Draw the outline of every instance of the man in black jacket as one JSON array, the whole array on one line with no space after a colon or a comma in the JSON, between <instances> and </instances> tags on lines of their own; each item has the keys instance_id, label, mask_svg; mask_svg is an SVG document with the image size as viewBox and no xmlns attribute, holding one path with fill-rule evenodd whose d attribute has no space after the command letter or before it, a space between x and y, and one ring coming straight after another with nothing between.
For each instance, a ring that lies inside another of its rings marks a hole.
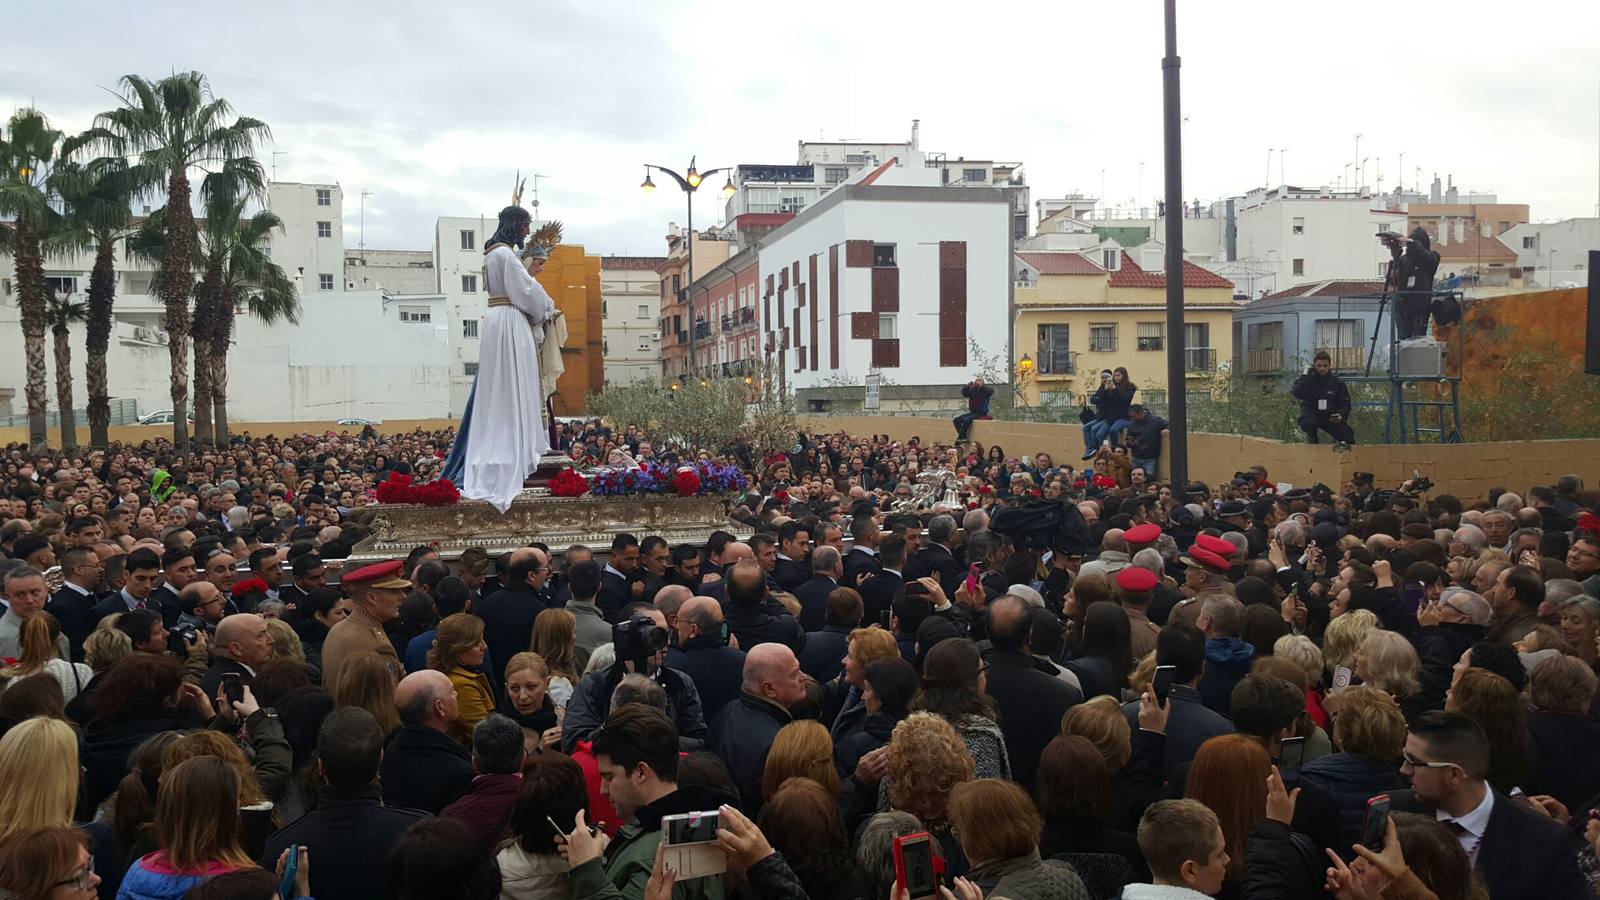
<instances>
[{"instance_id":1,"label":"man in black jacket","mask_svg":"<svg viewBox=\"0 0 1600 900\"><path fill-rule=\"evenodd\" d=\"M183 589L200 578L201 573L193 553L189 548L178 546L166 551L161 558L163 583L152 592L148 602L158 605L165 626L171 628L182 614L180 595Z\"/></svg>"},{"instance_id":2,"label":"man in black jacket","mask_svg":"<svg viewBox=\"0 0 1600 900\"><path fill-rule=\"evenodd\" d=\"M852 520L850 528L853 545L844 558L842 585L859 590L865 576L875 573L882 568L878 558L878 548L882 539L882 533L874 515L857 515Z\"/></svg>"},{"instance_id":3,"label":"man in black jacket","mask_svg":"<svg viewBox=\"0 0 1600 900\"><path fill-rule=\"evenodd\" d=\"M847 651L850 633L862 625L862 603L858 594L848 591L835 591L827 598L825 625L820 630L808 631L804 648L799 655L802 670L819 684L831 681L839 675ZM824 716L824 722L832 717Z\"/></svg>"},{"instance_id":4,"label":"man in black jacket","mask_svg":"<svg viewBox=\"0 0 1600 900\"><path fill-rule=\"evenodd\" d=\"M1040 670L1031 652L1031 621L1028 606L1019 598L1009 594L996 599L989 607L989 638L992 646L983 656L988 667L986 691L999 705L1001 726L1014 778L1030 791L1033 787L1040 757L1045 747L1059 734L1062 718L1069 709L1083 700L1082 692L1064 681Z\"/></svg>"},{"instance_id":5,"label":"man in black jacket","mask_svg":"<svg viewBox=\"0 0 1600 900\"><path fill-rule=\"evenodd\" d=\"M1454 676L1454 668L1462 655L1475 644L1485 639L1486 628L1491 616L1490 603L1475 592L1457 589L1440 599L1419 608L1417 615L1418 628L1417 647L1420 663L1419 679L1421 686L1417 707L1424 709L1441 709Z\"/></svg>"},{"instance_id":6,"label":"man in black jacket","mask_svg":"<svg viewBox=\"0 0 1600 900\"><path fill-rule=\"evenodd\" d=\"M780 526L778 533L779 543L776 562L772 575L782 590L792 592L811 578L812 572L807 564L810 534L799 521L789 521Z\"/></svg>"},{"instance_id":7,"label":"man in black jacket","mask_svg":"<svg viewBox=\"0 0 1600 900\"><path fill-rule=\"evenodd\" d=\"M710 721L721 708L737 698L745 659L745 652L729 646L724 632L722 607L712 598L696 597L686 602L679 611L676 629L679 640L678 646L668 650L666 661L668 668L682 671L692 679L699 694L704 717Z\"/></svg>"},{"instance_id":8,"label":"man in black jacket","mask_svg":"<svg viewBox=\"0 0 1600 900\"><path fill-rule=\"evenodd\" d=\"M1400 773L1410 781L1416 799L1434 809L1436 817L1457 834L1464 850L1484 879L1490 896L1498 900L1537 900L1586 896L1590 890L1576 860L1583 843L1579 835L1529 808L1524 801L1509 798L1490 787L1485 780L1490 761L1490 745L1480 725L1460 713L1428 712L1414 718L1409 724Z\"/></svg>"},{"instance_id":9,"label":"man in black jacket","mask_svg":"<svg viewBox=\"0 0 1600 900\"><path fill-rule=\"evenodd\" d=\"M768 643L751 648L747 653L739 699L725 707L712 726L709 748L724 760L743 801L743 810L750 815L758 813L763 800L762 778L767 756L779 730L794 720L790 711L807 698L806 679L793 652L783 645Z\"/></svg>"},{"instance_id":10,"label":"man in black jacket","mask_svg":"<svg viewBox=\"0 0 1600 900\"><path fill-rule=\"evenodd\" d=\"M725 608L726 621L730 633L737 639L739 646L747 651L762 643L772 642L781 643L798 653L804 646L806 634L794 617L785 613L771 613L766 604L767 586L759 565L750 560L735 564L729 572L726 593L728 602Z\"/></svg>"},{"instance_id":11,"label":"man in black jacket","mask_svg":"<svg viewBox=\"0 0 1600 900\"><path fill-rule=\"evenodd\" d=\"M641 566L641 549L636 536L626 533L620 533L614 536L609 559L602 570L601 589L596 601L608 621L614 624L620 620L623 607L642 598L645 592L645 584Z\"/></svg>"},{"instance_id":12,"label":"man in black jacket","mask_svg":"<svg viewBox=\"0 0 1600 900\"><path fill-rule=\"evenodd\" d=\"M92 617L93 610L99 600L98 594L103 568L97 553L91 547L74 547L64 552L60 561L63 583L47 605L46 610L57 619L62 633L68 637L74 661L83 661L83 642L94 629L97 622Z\"/></svg>"},{"instance_id":13,"label":"man in black jacket","mask_svg":"<svg viewBox=\"0 0 1600 900\"><path fill-rule=\"evenodd\" d=\"M406 675L395 688L395 700L402 725L384 748L381 767L382 800L386 806L418 809L436 815L446 806L468 790L475 775L467 748L448 734L449 727L459 717L456 694L449 677L432 669Z\"/></svg>"},{"instance_id":14,"label":"man in black jacket","mask_svg":"<svg viewBox=\"0 0 1600 900\"><path fill-rule=\"evenodd\" d=\"M213 644L214 662L201 679L199 686L208 698L215 700L224 675L239 675L242 684L249 685L257 671L272 659L273 640L267 629L266 620L254 614L243 613L225 617L218 623Z\"/></svg>"},{"instance_id":15,"label":"man in black jacket","mask_svg":"<svg viewBox=\"0 0 1600 900\"><path fill-rule=\"evenodd\" d=\"M1296 379L1291 388L1291 394L1301 403L1301 414L1297 423L1312 444L1319 443L1318 430L1325 431L1340 444L1355 443L1355 434L1348 422L1351 404L1348 387L1331 369L1331 357L1327 351L1319 350L1314 357L1312 367L1303 375Z\"/></svg>"},{"instance_id":16,"label":"man in black jacket","mask_svg":"<svg viewBox=\"0 0 1600 900\"><path fill-rule=\"evenodd\" d=\"M812 578L797 588L793 594L802 606L798 621L806 632L818 631L825 623L829 595L840 586L843 575L842 559L838 550L828 546L822 546L813 551L811 560Z\"/></svg>"},{"instance_id":17,"label":"man in black jacket","mask_svg":"<svg viewBox=\"0 0 1600 900\"><path fill-rule=\"evenodd\" d=\"M553 604L554 599L545 586L551 569L544 552L531 546L512 550L509 563L509 573L505 587L486 597L471 610L484 621L489 658L502 666L515 654L530 649L533 624L538 614Z\"/></svg>"},{"instance_id":18,"label":"man in black jacket","mask_svg":"<svg viewBox=\"0 0 1600 900\"><path fill-rule=\"evenodd\" d=\"M318 771L327 784L318 791L318 807L268 837L259 863L271 872L283 850L296 843L307 848L310 857L331 863L309 868L312 895L333 900L359 900L376 895L388 896L391 886L383 883L387 856L400 835L414 823L427 817L419 810L388 807L382 803L380 787L375 783L383 753L383 732L370 713L358 707L343 707L331 712L323 722L317 737Z\"/></svg>"},{"instance_id":19,"label":"man in black jacket","mask_svg":"<svg viewBox=\"0 0 1600 900\"><path fill-rule=\"evenodd\" d=\"M1168 696L1170 709L1163 760L1163 778L1170 780L1181 765L1191 761L1201 744L1212 737L1229 734L1235 730L1229 720L1208 708L1201 699L1198 689L1206 663L1205 637L1197 628L1181 624L1170 624L1158 635L1156 654L1158 666L1175 666L1174 681ZM1122 707L1131 729L1138 730L1139 703L1135 700Z\"/></svg>"},{"instance_id":20,"label":"man in black jacket","mask_svg":"<svg viewBox=\"0 0 1600 900\"><path fill-rule=\"evenodd\" d=\"M908 545L902 536L890 535L882 540L879 546L878 561L880 566L877 572L865 580L858 589L863 599L863 621L869 624L883 624L882 614L890 611L895 597L905 584L903 572Z\"/></svg>"},{"instance_id":21,"label":"man in black jacket","mask_svg":"<svg viewBox=\"0 0 1600 900\"><path fill-rule=\"evenodd\" d=\"M1149 480L1155 481L1158 461L1162 443L1161 435L1169 426L1166 420L1152 413L1141 404L1132 404L1130 408L1129 424L1122 434L1122 440L1128 448L1132 467L1142 469Z\"/></svg>"},{"instance_id":22,"label":"man in black jacket","mask_svg":"<svg viewBox=\"0 0 1600 900\"><path fill-rule=\"evenodd\" d=\"M937 515L929 521L927 531L927 543L906 566L905 577L907 581L914 581L919 578L931 576L937 579L949 599L954 597L966 574L966 567L952 550L957 528L954 518L948 515Z\"/></svg>"},{"instance_id":23,"label":"man in black jacket","mask_svg":"<svg viewBox=\"0 0 1600 900\"><path fill-rule=\"evenodd\" d=\"M983 378L978 377L961 389L961 396L967 400L969 407L968 412L954 417L953 421L956 429L958 441L968 441L973 421L990 418L989 407L994 390L986 385Z\"/></svg>"},{"instance_id":24,"label":"man in black jacket","mask_svg":"<svg viewBox=\"0 0 1600 900\"><path fill-rule=\"evenodd\" d=\"M562 751L571 753L579 740L590 740L592 732L601 726L611 708L612 694L625 675L635 672L649 676L658 682L666 693L668 714L686 751L702 749L706 735L706 721L699 693L694 680L685 673L665 665L666 650L651 654L646 652L635 658L620 658L608 669L593 671L583 676L575 687L563 724ZM634 607L633 618L647 618L655 628L665 630L667 626L664 613L651 607ZM618 634L619 625L613 628L614 636Z\"/></svg>"}]
</instances>

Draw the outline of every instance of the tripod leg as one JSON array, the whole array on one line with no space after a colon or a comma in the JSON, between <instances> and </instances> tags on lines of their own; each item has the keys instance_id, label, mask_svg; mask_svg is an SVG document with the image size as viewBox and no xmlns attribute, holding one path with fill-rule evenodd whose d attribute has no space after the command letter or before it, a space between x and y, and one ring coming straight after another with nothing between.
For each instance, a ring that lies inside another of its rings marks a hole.
<instances>
[{"instance_id":1,"label":"tripod leg","mask_svg":"<svg viewBox=\"0 0 1600 900\"><path fill-rule=\"evenodd\" d=\"M1370 376L1373 356L1387 301L1387 292L1380 297L1378 315L1374 323L1374 328L1366 361L1364 375Z\"/></svg>"}]
</instances>

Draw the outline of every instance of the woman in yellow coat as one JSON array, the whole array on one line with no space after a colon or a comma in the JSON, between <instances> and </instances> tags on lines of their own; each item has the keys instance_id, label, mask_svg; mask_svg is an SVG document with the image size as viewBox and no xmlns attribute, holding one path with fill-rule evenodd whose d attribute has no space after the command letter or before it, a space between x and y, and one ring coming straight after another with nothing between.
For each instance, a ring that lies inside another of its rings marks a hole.
<instances>
[{"instance_id":1,"label":"woman in yellow coat","mask_svg":"<svg viewBox=\"0 0 1600 900\"><path fill-rule=\"evenodd\" d=\"M458 719L450 726L450 735L469 745L474 726L496 708L488 676L477 670L483 663L487 647L484 637L484 622L477 617L463 612L445 617L439 624L434 643L427 657L428 666L447 675L456 691L458 703Z\"/></svg>"}]
</instances>

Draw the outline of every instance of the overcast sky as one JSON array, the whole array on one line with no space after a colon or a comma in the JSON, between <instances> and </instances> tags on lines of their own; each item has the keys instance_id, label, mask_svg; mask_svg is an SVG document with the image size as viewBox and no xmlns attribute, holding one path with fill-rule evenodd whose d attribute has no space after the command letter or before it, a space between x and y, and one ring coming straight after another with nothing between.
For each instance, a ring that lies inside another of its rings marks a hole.
<instances>
[{"instance_id":1,"label":"overcast sky","mask_svg":"<svg viewBox=\"0 0 1600 900\"><path fill-rule=\"evenodd\" d=\"M680 168L696 153L703 168L741 163L793 163L799 139L903 141L920 118L923 149L955 156L1022 161L1034 200L1076 191L1150 203L1162 193L1161 4L1155 0L975 4L613 0L504 4L286 2L194 5L195 12L158 14L177 3L80 2L8 5L0 47L0 102L7 111L35 104L61 129L78 130L111 104L119 76L199 68L236 110L269 123L281 181L337 181L345 191L346 245L357 245L359 194L367 190L366 244L375 249L429 249L435 216L492 214L507 202L514 169L540 173L541 214L564 221L567 240L604 254L661 254L666 224L684 219L678 191L639 192L646 160ZM1451 173L1462 190L1497 192L1502 202L1529 202L1535 221L1595 215L1600 175L1600 44L1595 0L1297 3L1274 0L1180 0L1186 199L1237 195L1264 182L1272 147L1271 181L1331 186L1355 160L1357 133L1370 187L1393 188L1405 152L1405 184ZM719 220L722 195L711 191L696 202L698 222Z\"/></svg>"}]
</instances>

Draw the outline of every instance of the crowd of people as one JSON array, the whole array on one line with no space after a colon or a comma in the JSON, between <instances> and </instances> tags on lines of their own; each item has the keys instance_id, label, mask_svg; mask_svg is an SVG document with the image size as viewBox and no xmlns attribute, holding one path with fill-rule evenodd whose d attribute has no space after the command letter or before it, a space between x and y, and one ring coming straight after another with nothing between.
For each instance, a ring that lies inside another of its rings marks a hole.
<instances>
[{"instance_id":1,"label":"crowd of people","mask_svg":"<svg viewBox=\"0 0 1600 900\"><path fill-rule=\"evenodd\" d=\"M1369 476L1282 492L1259 466L1221 485L1161 485L1107 430L1085 471L980 445L808 433L786 454L729 446L702 455L743 465L753 486L732 505L730 527L691 545L619 532L607 546L529 547L444 561L426 545L390 563L341 564L369 529L374 487L392 472L429 478L449 451L450 433L261 438L179 455L157 444L86 453L7 451L0 545L0 895L20 900L184 898L752 898L874 900L904 897L905 846L926 834L943 879L938 898L1559 898L1595 896L1600 879L1600 722L1596 708L1600 626L1600 496L1576 476L1472 499L1434 492L1424 480L1382 489ZM565 423L560 446L573 460L620 465L703 456L629 428Z\"/></svg>"}]
</instances>

